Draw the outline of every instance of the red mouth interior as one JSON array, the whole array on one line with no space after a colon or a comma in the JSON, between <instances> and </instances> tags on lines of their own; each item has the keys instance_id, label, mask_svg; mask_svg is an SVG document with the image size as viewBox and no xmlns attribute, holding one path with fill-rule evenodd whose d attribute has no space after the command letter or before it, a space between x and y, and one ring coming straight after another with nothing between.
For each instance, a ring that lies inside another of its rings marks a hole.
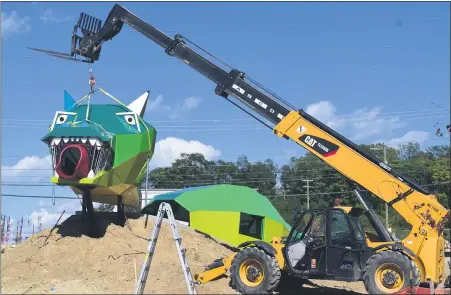
<instances>
[{"instance_id":1,"label":"red mouth interior","mask_svg":"<svg viewBox=\"0 0 451 295\"><path fill-rule=\"evenodd\" d=\"M60 178L67 179L79 179L87 177L89 170L89 156L88 152L84 146L79 144L70 144L64 148L60 155L58 163L56 166L56 171Z\"/></svg>"}]
</instances>

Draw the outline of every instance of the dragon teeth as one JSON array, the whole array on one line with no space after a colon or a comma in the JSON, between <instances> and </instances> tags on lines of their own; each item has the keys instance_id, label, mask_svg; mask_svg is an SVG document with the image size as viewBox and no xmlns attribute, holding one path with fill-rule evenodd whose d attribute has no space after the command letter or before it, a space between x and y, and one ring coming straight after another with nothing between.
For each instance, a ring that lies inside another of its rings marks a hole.
<instances>
[{"instance_id":1,"label":"dragon teeth","mask_svg":"<svg viewBox=\"0 0 451 295\"><path fill-rule=\"evenodd\" d=\"M92 169L88 174L87 178L88 177L89 178L93 178L95 175L94 171Z\"/></svg>"},{"instance_id":2,"label":"dragon teeth","mask_svg":"<svg viewBox=\"0 0 451 295\"><path fill-rule=\"evenodd\" d=\"M80 137L66 137L60 138L54 137L51 141L49 145L52 146L57 146L61 143L67 143L80 142L84 144L87 143L94 147L102 147L103 143L100 139L96 138Z\"/></svg>"}]
</instances>

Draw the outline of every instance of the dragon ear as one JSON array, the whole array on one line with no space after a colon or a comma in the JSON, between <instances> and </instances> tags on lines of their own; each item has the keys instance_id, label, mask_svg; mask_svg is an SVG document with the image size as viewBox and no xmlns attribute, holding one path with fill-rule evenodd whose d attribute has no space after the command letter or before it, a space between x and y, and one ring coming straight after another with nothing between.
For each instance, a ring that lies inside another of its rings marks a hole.
<instances>
[{"instance_id":1,"label":"dragon ear","mask_svg":"<svg viewBox=\"0 0 451 295\"><path fill-rule=\"evenodd\" d=\"M64 110L66 111L70 111L75 107L75 103L76 103L72 96L65 90L64 91Z\"/></svg>"},{"instance_id":2,"label":"dragon ear","mask_svg":"<svg viewBox=\"0 0 451 295\"><path fill-rule=\"evenodd\" d=\"M147 91L139 97L127 106L129 109L137 114L141 117L143 117L146 107L150 91Z\"/></svg>"}]
</instances>

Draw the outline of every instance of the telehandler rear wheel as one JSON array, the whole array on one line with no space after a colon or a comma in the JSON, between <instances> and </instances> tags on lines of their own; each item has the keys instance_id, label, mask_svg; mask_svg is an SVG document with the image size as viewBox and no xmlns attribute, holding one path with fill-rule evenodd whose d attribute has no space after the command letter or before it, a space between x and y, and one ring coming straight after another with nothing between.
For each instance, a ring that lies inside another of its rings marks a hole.
<instances>
[{"instance_id":1,"label":"telehandler rear wheel","mask_svg":"<svg viewBox=\"0 0 451 295\"><path fill-rule=\"evenodd\" d=\"M406 256L397 251L387 250L378 253L369 258L365 266L363 278L365 287L369 294L391 294L407 287L411 285L415 286L419 285L420 276L419 271L415 263ZM410 282L410 271L412 271L412 282Z\"/></svg>"},{"instance_id":2,"label":"telehandler rear wheel","mask_svg":"<svg viewBox=\"0 0 451 295\"><path fill-rule=\"evenodd\" d=\"M257 247L248 247L243 249L234 257L231 267L231 284L234 289L243 294L267 294L273 292L280 280L281 275L281 271L276 259Z\"/></svg>"}]
</instances>

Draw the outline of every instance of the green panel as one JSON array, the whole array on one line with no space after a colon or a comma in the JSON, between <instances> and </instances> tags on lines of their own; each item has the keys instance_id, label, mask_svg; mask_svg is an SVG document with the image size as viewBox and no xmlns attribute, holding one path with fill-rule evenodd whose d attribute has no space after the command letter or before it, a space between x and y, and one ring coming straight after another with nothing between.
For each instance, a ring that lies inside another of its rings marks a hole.
<instances>
[{"instance_id":1,"label":"green panel","mask_svg":"<svg viewBox=\"0 0 451 295\"><path fill-rule=\"evenodd\" d=\"M144 132L141 134L119 134L114 137L112 145L115 153L114 163L113 166L116 166L121 164L138 154L151 151L153 152L153 148L152 144L154 141L155 132L152 130Z\"/></svg>"},{"instance_id":2,"label":"green panel","mask_svg":"<svg viewBox=\"0 0 451 295\"><path fill-rule=\"evenodd\" d=\"M254 190L244 186L228 185L222 184L224 185L219 185L191 188L188 190L184 190L168 194L178 194L177 201L190 211L196 211L200 210L241 212L249 214L267 217L284 224L289 228L289 226L267 198Z\"/></svg>"},{"instance_id":3,"label":"green panel","mask_svg":"<svg viewBox=\"0 0 451 295\"><path fill-rule=\"evenodd\" d=\"M95 184L102 186L110 186L120 184L122 183L127 184L138 184L137 182L139 174L140 174L142 165L144 165L147 160L147 153L141 153L136 156L125 162L107 171L102 172L101 177L95 177Z\"/></svg>"}]
</instances>

